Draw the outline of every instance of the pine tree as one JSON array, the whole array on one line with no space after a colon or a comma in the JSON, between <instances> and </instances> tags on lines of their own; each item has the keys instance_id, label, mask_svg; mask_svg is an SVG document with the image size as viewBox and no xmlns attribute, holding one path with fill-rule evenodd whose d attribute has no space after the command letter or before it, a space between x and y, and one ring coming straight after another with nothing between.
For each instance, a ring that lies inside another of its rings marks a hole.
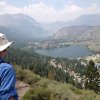
<instances>
[{"instance_id":1,"label":"pine tree","mask_svg":"<svg viewBox=\"0 0 100 100\"><path fill-rule=\"evenodd\" d=\"M88 89L92 90L97 93L99 93L100 91L100 75L98 70L97 67L96 67L94 62L93 61L89 61L89 63L87 67L87 69L85 75L85 81L86 79L85 84L85 88Z\"/></svg>"}]
</instances>

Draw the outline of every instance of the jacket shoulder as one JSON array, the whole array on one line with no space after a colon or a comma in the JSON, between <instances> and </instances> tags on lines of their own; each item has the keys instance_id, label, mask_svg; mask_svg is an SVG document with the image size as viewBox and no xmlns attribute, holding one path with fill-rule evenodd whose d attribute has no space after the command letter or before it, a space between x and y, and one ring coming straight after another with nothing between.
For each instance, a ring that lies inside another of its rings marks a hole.
<instances>
[{"instance_id":1,"label":"jacket shoulder","mask_svg":"<svg viewBox=\"0 0 100 100\"><path fill-rule=\"evenodd\" d=\"M6 63L1 63L0 66L0 70L1 68L6 69L12 69L14 67L10 64Z\"/></svg>"}]
</instances>

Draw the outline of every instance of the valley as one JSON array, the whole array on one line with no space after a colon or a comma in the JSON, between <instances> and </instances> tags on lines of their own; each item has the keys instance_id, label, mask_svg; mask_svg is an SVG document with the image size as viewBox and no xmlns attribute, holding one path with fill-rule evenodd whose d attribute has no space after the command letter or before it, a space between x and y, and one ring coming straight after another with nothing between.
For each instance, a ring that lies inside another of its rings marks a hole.
<instances>
[{"instance_id":1,"label":"valley","mask_svg":"<svg viewBox=\"0 0 100 100\"><path fill-rule=\"evenodd\" d=\"M60 22L45 24L45 25L38 22L29 16L24 14L19 13L17 14L8 14L0 15L0 32L6 34L10 40L14 40L14 45L10 48L7 56L6 59L9 63L10 60L12 64L17 68L16 73L17 71L17 79L23 81L28 84L25 84L25 91L30 89L30 84L33 90L32 95L36 95L36 98L39 98L39 94L41 95L41 94L45 92L44 89L48 88L52 84L55 88L56 91L57 89L55 84L59 85L58 86L62 84L61 90L63 89L63 85L66 84L71 84L71 86L67 86L73 88L68 90L73 93L74 90L73 85L74 86L85 91L85 81L86 83L85 74L86 72L90 63L88 63L92 60L94 65L93 68L96 69L96 67L99 74L100 72L100 25L99 21L95 21L95 23L91 25L91 22L99 18L99 14L89 15L80 16L80 17L72 21L68 22ZM39 88L41 93L37 94L35 94L34 89L38 90ZM53 94L58 95L56 92L55 90ZM21 89L17 91L20 93ZM49 94L47 90L46 95ZM76 89L75 92L76 91L81 91ZM31 93L29 91L29 97ZM72 100L74 100L75 97L73 97ZM78 100L80 99L80 97L78 97L79 99L75 98ZM67 94L68 91L65 90ZM87 24L84 22L88 22ZM39 82L41 82L42 80L41 84ZM49 86L47 84L48 82ZM63 95L65 95L64 92ZM53 97L56 98L56 96ZM60 97L63 98L65 97Z\"/></svg>"},{"instance_id":2,"label":"valley","mask_svg":"<svg viewBox=\"0 0 100 100\"><path fill-rule=\"evenodd\" d=\"M100 100L100 0L0 0L0 62L1 66L0 73L0 100L9 100L7 99L14 100L72 100ZM16 96L18 92L18 97Z\"/></svg>"}]
</instances>

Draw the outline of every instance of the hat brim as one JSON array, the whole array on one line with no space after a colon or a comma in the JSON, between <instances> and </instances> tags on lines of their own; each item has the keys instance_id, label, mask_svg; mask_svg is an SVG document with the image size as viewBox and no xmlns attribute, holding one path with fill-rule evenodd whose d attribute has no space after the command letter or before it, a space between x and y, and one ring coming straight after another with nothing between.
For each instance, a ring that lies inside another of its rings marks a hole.
<instances>
[{"instance_id":1,"label":"hat brim","mask_svg":"<svg viewBox=\"0 0 100 100\"><path fill-rule=\"evenodd\" d=\"M12 43L13 41L12 42L8 42L8 43L2 46L0 46L0 52L4 50L9 47Z\"/></svg>"}]
</instances>

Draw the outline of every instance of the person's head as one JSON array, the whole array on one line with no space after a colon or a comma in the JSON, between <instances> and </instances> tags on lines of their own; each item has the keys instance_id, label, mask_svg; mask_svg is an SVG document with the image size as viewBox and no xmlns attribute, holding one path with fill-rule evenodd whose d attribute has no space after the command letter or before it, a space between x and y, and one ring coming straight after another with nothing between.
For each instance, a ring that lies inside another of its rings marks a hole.
<instances>
[{"instance_id":1,"label":"person's head","mask_svg":"<svg viewBox=\"0 0 100 100\"><path fill-rule=\"evenodd\" d=\"M7 54L7 49L4 50L0 52L0 57L5 57Z\"/></svg>"},{"instance_id":2,"label":"person's head","mask_svg":"<svg viewBox=\"0 0 100 100\"><path fill-rule=\"evenodd\" d=\"M7 52L7 48L13 43L11 42L9 42L5 35L1 33L0 34L0 57L2 57L6 56Z\"/></svg>"}]
</instances>

